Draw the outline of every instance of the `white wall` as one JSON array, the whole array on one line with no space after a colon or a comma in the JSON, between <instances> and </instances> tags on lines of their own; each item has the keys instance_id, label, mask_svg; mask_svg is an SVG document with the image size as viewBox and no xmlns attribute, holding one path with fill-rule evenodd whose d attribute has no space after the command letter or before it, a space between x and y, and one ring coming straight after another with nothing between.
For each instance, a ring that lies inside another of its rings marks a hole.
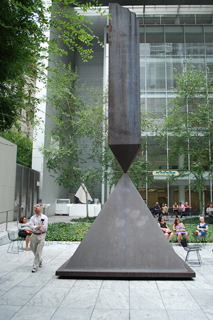
<instances>
[{"instance_id":1,"label":"white wall","mask_svg":"<svg viewBox=\"0 0 213 320\"><path fill-rule=\"evenodd\" d=\"M1 204L0 208L0 212L7 211L11 210L8 215L8 220L11 221L13 220L13 214L15 194L15 190L16 168L16 162L17 146L7 140L0 137L0 204ZM0 223L5 222L6 220L6 214L0 214Z\"/></svg>"}]
</instances>

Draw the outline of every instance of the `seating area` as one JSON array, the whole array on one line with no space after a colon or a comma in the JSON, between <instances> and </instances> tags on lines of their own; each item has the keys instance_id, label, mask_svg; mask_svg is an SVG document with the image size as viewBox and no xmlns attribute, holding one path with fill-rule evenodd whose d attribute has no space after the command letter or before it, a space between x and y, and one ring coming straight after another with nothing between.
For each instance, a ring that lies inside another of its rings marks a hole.
<instances>
[{"instance_id":1,"label":"seating area","mask_svg":"<svg viewBox=\"0 0 213 320\"><path fill-rule=\"evenodd\" d=\"M7 251L7 253L11 253L18 254L19 252L24 250L23 245L23 241L24 243L25 239L18 236L16 236L16 232L12 231L7 231L9 242L10 240L9 245Z\"/></svg>"},{"instance_id":2,"label":"seating area","mask_svg":"<svg viewBox=\"0 0 213 320\"><path fill-rule=\"evenodd\" d=\"M202 251L202 246L198 244L188 244L188 242L186 246L183 246L184 249L187 253L185 258L185 262L190 262L190 264L199 264L197 265L201 266L202 261L200 253L201 249ZM194 254L198 255L194 258L195 259L191 258L192 254L194 256L193 254ZM190 256L190 259L189 258L189 254L192 253Z\"/></svg>"}]
</instances>

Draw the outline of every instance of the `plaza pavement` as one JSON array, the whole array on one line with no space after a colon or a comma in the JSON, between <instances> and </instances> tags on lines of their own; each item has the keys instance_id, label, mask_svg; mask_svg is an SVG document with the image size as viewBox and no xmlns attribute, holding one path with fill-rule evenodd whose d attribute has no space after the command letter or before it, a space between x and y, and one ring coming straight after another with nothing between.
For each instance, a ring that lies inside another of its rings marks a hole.
<instances>
[{"instance_id":1,"label":"plaza pavement","mask_svg":"<svg viewBox=\"0 0 213 320\"><path fill-rule=\"evenodd\" d=\"M11 254L7 253L8 244L0 246L0 320L18 319L23 320L60 320L96 320L101 319L106 320L139 320L143 319L162 320L192 319L197 320L213 319L213 244L207 244L201 252L202 262L201 267L189 265L196 271L196 278L192 280L178 281L130 281L61 279L55 276L55 272L74 252L78 246L78 242L60 244L54 241L52 244L45 243L43 254L43 266L37 273L31 273L33 258L33 253L24 251L17 254ZM174 250L185 259L186 251L181 247L174 245ZM48 222L59 221L57 217L50 217ZM70 221L70 217L63 217L62 221ZM15 224L11 222L10 227Z\"/></svg>"}]
</instances>

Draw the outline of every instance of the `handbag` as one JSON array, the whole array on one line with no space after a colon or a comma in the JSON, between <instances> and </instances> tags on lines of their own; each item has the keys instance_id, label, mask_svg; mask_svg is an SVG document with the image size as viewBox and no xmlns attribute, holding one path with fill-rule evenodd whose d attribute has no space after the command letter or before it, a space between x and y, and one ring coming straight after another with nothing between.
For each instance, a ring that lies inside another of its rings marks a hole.
<instances>
[{"instance_id":1,"label":"handbag","mask_svg":"<svg viewBox=\"0 0 213 320\"><path fill-rule=\"evenodd\" d=\"M181 228L176 230L178 232L185 232L186 231L185 228Z\"/></svg>"},{"instance_id":2,"label":"handbag","mask_svg":"<svg viewBox=\"0 0 213 320\"><path fill-rule=\"evenodd\" d=\"M167 234L171 233L171 230L167 228L163 228L162 231L165 233L169 233Z\"/></svg>"},{"instance_id":3,"label":"handbag","mask_svg":"<svg viewBox=\"0 0 213 320\"><path fill-rule=\"evenodd\" d=\"M183 237L182 241L181 239L181 244L183 247L187 247L187 241L185 237Z\"/></svg>"},{"instance_id":4,"label":"handbag","mask_svg":"<svg viewBox=\"0 0 213 320\"><path fill-rule=\"evenodd\" d=\"M27 229L23 230L29 235L31 235L33 233L32 230Z\"/></svg>"}]
</instances>

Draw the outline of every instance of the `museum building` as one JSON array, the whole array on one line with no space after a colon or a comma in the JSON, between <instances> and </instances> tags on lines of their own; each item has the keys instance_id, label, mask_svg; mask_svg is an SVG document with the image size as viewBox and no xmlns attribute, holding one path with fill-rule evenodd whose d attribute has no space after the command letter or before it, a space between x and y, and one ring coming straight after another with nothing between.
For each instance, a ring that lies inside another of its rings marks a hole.
<instances>
[{"instance_id":1,"label":"museum building","mask_svg":"<svg viewBox=\"0 0 213 320\"><path fill-rule=\"evenodd\" d=\"M175 80L172 75L174 68L181 72L185 61L191 57L192 64L199 70L208 68L213 77L213 7L211 0L200 1L194 0L183 1L179 0L167 1L160 0L156 1L134 1L122 0L120 1L112 1L124 6L136 14L139 21L140 43L140 76L141 108L155 114L160 124L163 120L164 108L173 97L173 93L171 87L175 86ZM171 207L175 201L187 202L194 208L199 208L198 194L191 188L192 178L190 174L186 177L177 179L175 183L165 182L170 169L179 172L180 159L171 169L167 162L168 148L161 148L150 131L147 140L147 149L144 153L144 157L153 164L154 183L142 185L139 191L143 198L147 200L147 204L152 207L157 200L160 204L165 201ZM108 83L109 47L108 42L108 29L109 21L106 17L102 17L93 11L87 14L93 23L92 30L104 44L104 49L98 43L93 46L94 53L92 60L86 63L82 62L78 54L71 53L65 58L65 62L70 62L78 68L78 73L82 82L89 86L98 87L106 87ZM45 141L44 135L40 132L37 136L34 146L33 163L33 169L41 172L41 198L47 202L52 203L56 197L65 197L65 190L59 189L53 185L54 177L45 168L45 163L43 157L39 152L38 147L40 142ZM109 188L106 181L95 188L95 195L104 204L109 195ZM212 179L206 183L205 198L206 206L212 199ZM104 9L108 10L108 1L101 1ZM48 118L43 114L45 126L50 126ZM48 106L43 104L44 111L48 114ZM71 190L70 194L74 194L75 190Z\"/></svg>"}]
</instances>

